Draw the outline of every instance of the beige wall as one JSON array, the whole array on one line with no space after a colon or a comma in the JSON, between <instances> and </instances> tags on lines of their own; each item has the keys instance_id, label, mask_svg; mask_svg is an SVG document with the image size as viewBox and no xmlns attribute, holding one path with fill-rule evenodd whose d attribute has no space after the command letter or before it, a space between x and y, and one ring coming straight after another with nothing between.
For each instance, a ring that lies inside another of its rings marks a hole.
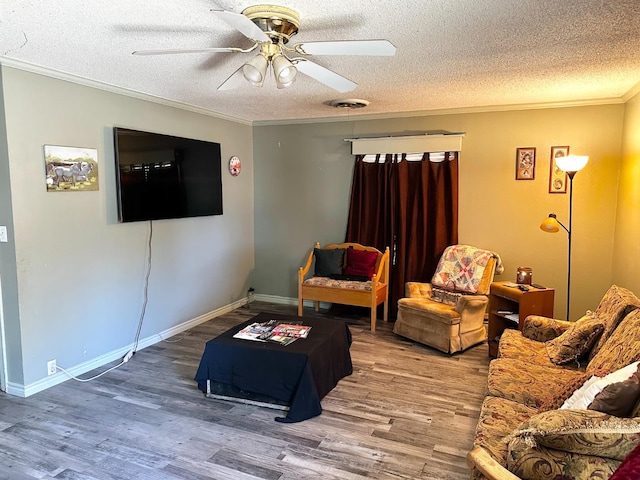
<instances>
[{"instance_id":1,"label":"beige wall","mask_svg":"<svg viewBox=\"0 0 640 480\"><path fill-rule=\"evenodd\" d=\"M540 222L553 211L562 222L568 221L568 195L548 193L550 146L569 145L572 153L590 155L590 160L586 168L576 175L574 185L572 320L595 307L610 284L612 263L617 187L624 109L621 105L430 116L366 121L352 121L295 125L263 126L254 128L256 271L253 279L257 292L286 297L296 297L295 282L296 270L316 239L323 243L344 240L353 162L346 138L377 134L388 135L440 129L466 132L460 164L460 241L496 251L502 256L506 270L500 280L514 280L517 266L533 267L534 281L556 289L555 315L564 319L566 300L567 238L565 234L546 234L539 229ZM537 147L535 180L515 181L515 152L517 147Z\"/></svg>"},{"instance_id":2,"label":"beige wall","mask_svg":"<svg viewBox=\"0 0 640 480\"><path fill-rule=\"evenodd\" d=\"M640 295L640 279L638 273L640 266L640 93L626 104L622 145L622 157L618 195L612 281L617 284L628 288Z\"/></svg>"}]
</instances>

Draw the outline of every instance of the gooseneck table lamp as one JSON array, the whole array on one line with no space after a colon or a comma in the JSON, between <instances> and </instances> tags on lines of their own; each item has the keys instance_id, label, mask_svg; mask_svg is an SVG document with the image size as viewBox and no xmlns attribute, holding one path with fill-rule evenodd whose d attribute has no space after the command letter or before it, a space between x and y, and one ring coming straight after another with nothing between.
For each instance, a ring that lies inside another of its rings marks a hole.
<instances>
[{"instance_id":1,"label":"gooseneck table lamp","mask_svg":"<svg viewBox=\"0 0 640 480\"><path fill-rule=\"evenodd\" d=\"M571 280L571 259L572 237L572 205L573 201L572 197L573 191L572 187L574 175L583 168L588 163L589 156L580 156L571 155L563 157L555 158L556 164L559 168L567 173L569 180L569 222L567 227L558 220L555 213L550 213L546 219L541 223L540 227L544 232L551 233L556 233L562 228L567 232L568 238L568 256L567 281L566 320L570 320L570 302Z\"/></svg>"}]
</instances>

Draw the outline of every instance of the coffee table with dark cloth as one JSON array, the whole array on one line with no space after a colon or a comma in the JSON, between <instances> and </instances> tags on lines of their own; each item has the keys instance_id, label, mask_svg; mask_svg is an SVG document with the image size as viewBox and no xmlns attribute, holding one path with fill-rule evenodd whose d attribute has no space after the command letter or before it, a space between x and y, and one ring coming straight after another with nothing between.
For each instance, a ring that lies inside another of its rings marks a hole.
<instances>
[{"instance_id":1,"label":"coffee table with dark cloth","mask_svg":"<svg viewBox=\"0 0 640 480\"><path fill-rule=\"evenodd\" d=\"M299 317L274 314L261 313L249 320L232 328L207 343L195 378L201 391L207 392L207 380L216 384L228 385L241 391L256 393L289 405L287 417L277 417L276 421L288 423L301 421L319 415L322 411L320 400L337 385L339 380L352 373L352 364L349 349L351 342L351 334L346 323L342 320L305 318L303 324L311 327L308 337L285 346L272 342L262 342L233 338L234 334L249 324L273 319L285 322L299 322Z\"/></svg>"}]
</instances>

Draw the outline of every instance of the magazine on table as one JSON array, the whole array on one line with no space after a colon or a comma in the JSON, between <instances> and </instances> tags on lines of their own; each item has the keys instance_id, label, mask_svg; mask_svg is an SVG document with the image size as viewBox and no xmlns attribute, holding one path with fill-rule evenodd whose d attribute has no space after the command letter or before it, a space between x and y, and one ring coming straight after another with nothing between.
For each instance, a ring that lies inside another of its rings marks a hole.
<instances>
[{"instance_id":1,"label":"magazine on table","mask_svg":"<svg viewBox=\"0 0 640 480\"><path fill-rule=\"evenodd\" d=\"M252 323L233 335L233 338L243 339L262 342L271 341L283 345L287 345L299 338L306 338L311 327L301 325L301 322L281 322L277 320L268 320L270 321L259 323Z\"/></svg>"},{"instance_id":2,"label":"magazine on table","mask_svg":"<svg viewBox=\"0 0 640 480\"><path fill-rule=\"evenodd\" d=\"M298 339L298 337L293 337L284 335L272 334L273 335L269 336L267 340L273 342L283 345L288 345L292 343Z\"/></svg>"},{"instance_id":3,"label":"magazine on table","mask_svg":"<svg viewBox=\"0 0 640 480\"><path fill-rule=\"evenodd\" d=\"M273 331L273 335L277 335L298 338L307 338L309 331L312 328L309 326L305 326L300 324L284 323L280 323L274 327Z\"/></svg>"}]
</instances>

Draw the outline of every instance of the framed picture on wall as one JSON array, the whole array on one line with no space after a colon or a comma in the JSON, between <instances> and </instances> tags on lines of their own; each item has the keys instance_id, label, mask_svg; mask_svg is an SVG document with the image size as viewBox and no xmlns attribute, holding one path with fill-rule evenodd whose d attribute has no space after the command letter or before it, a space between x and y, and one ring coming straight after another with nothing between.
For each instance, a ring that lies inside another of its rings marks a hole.
<instances>
[{"instance_id":1,"label":"framed picture on wall","mask_svg":"<svg viewBox=\"0 0 640 480\"><path fill-rule=\"evenodd\" d=\"M44 145L44 149L47 192L97 191L99 187L98 180L98 160L97 149L65 146Z\"/></svg>"},{"instance_id":2,"label":"framed picture on wall","mask_svg":"<svg viewBox=\"0 0 640 480\"><path fill-rule=\"evenodd\" d=\"M536 147L523 147L521 148L517 148L516 159L516 180L534 180L535 176Z\"/></svg>"},{"instance_id":3,"label":"framed picture on wall","mask_svg":"<svg viewBox=\"0 0 640 480\"><path fill-rule=\"evenodd\" d=\"M552 146L551 149L550 164L549 187L549 193L567 193L567 185L568 177L567 173L562 170L557 166L556 159L560 157L564 157L569 155L569 146Z\"/></svg>"}]
</instances>

